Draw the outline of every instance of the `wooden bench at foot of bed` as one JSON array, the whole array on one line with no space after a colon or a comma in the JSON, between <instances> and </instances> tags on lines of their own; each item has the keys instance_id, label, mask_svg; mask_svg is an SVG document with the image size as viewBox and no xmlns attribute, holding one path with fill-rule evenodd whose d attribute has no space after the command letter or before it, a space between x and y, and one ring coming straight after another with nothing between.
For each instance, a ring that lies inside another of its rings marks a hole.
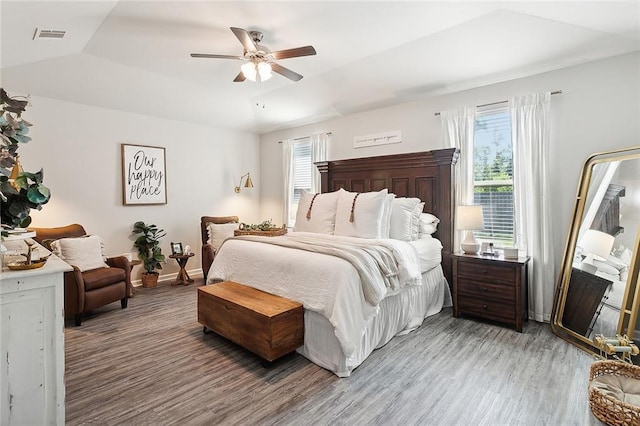
<instances>
[{"instance_id":1,"label":"wooden bench at foot of bed","mask_svg":"<svg viewBox=\"0 0 640 426\"><path fill-rule=\"evenodd\" d=\"M205 332L209 329L265 359L270 362L290 352L303 345L304 331L303 306L299 303L240 284L228 281L218 283L198 288L198 322L203 325Z\"/></svg>"}]
</instances>

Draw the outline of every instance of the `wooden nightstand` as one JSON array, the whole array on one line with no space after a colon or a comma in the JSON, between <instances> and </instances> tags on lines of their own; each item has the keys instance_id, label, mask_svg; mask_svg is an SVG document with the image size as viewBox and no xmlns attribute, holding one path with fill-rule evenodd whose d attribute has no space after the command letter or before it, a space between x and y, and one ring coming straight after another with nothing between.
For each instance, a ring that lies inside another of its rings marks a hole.
<instances>
[{"instance_id":1,"label":"wooden nightstand","mask_svg":"<svg viewBox=\"0 0 640 426\"><path fill-rule=\"evenodd\" d=\"M522 332L522 321L528 317L528 267L529 257L521 257L517 259L504 259L504 257L461 254L453 254L453 290L454 316L468 315L513 325L518 332Z\"/></svg>"}]
</instances>

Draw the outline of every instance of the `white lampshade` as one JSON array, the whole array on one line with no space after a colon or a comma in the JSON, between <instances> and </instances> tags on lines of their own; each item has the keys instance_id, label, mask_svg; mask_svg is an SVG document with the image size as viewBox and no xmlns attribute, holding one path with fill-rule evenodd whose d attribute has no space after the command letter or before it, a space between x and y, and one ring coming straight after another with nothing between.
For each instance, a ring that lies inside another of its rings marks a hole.
<instances>
[{"instance_id":1,"label":"white lampshade","mask_svg":"<svg viewBox=\"0 0 640 426\"><path fill-rule=\"evenodd\" d=\"M251 81L256 81L257 73L256 67L254 63L252 62L247 62L241 66L241 70L245 77L247 79Z\"/></svg>"},{"instance_id":2,"label":"white lampshade","mask_svg":"<svg viewBox=\"0 0 640 426\"><path fill-rule=\"evenodd\" d=\"M245 77L247 79L251 81L266 81L272 77L272 68L270 64L265 62L253 63L255 62L247 62L241 66L241 70Z\"/></svg>"},{"instance_id":3,"label":"white lampshade","mask_svg":"<svg viewBox=\"0 0 640 426\"><path fill-rule=\"evenodd\" d=\"M579 245L583 248L583 252L587 257L585 261L589 260L591 264L594 256L598 256L605 259L609 256L615 240L613 236L603 232L591 229L588 229L585 233Z\"/></svg>"},{"instance_id":4,"label":"white lampshade","mask_svg":"<svg viewBox=\"0 0 640 426\"><path fill-rule=\"evenodd\" d=\"M464 230L480 230L484 228L483 219L483 211L481 205L461 205L457 207L457 212L456 216L457 220L457 229Z\"/></svg>"},{"instance_id":5,"label":"white lampshade","mask_svg":"<svg viewBox=\"0 0 640 426\"><path fill-rule=\"evenodd\" d=\"M270 64L265 62L260 62L257 66L257 70L261 81L266 81L272 77L272 68Z\"/></svg>"},{"instance_id":6,"label":"white lampshade","mask_svg":"<svg viewBox=\"0 0 640 426\"><path fill-rule=\"evenodd\" d=\"M480 230L484 228L482 206L478 205L461 205L457 207L456 217L457 223L457 229L466 230L466 234L464 239L461 243L461 247L464 252L469 254L478 253L480 246L474 235L473 230Z\"/></svg>"}]
</instances>

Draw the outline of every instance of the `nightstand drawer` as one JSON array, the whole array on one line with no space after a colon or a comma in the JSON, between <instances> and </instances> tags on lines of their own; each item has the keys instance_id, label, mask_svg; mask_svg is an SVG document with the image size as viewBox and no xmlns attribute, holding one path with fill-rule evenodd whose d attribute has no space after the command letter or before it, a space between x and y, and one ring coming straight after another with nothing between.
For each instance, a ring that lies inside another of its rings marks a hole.
<instances>
[{"instance_id":1,"label":"nightstand drawer","mask_svg":"<svg viewBox=\"0 0 640 426\"><path fill-rule=\"evenodd\" d=\"M516 301L515 287L513 286L497 285L478 281L463 279L458 281L458 291L461 295L470 296L478 299L489 300L496 298L501 299L512 304Z\"/></svg>"},{"instance_id":2,"label":"nightstand drawer","mask_svg":"<svg viewBox=\"0 0 640 426\"><path fill-rule=\"evenodd\" d=\"M472 262L458 261L457 274L461 279L462 277L476 279L484 282L502 285L514 285L516 273L515 269L509 265L494 265L478 262Z\"/></svg>"},{"instance_id":3,"label":"nightstand drawer","mask_svg":"<svg viewBox=\"0 0 640 426\"><path fill-rule=\"evenodd\" d=\"M459 312L463 314L467 314L491 320L500 321L510 323L515 322L516 314L516 309L514 303L505 303L495 300L482 300L463 298L458 301L459 305Z\"/></svg>"}]
</instances>

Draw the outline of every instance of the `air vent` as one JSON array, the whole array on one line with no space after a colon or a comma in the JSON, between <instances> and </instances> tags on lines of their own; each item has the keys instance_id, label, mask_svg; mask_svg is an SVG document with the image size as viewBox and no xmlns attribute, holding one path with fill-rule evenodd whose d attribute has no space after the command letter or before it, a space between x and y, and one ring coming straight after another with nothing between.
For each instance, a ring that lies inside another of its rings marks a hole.
<instances>
[{"instance_id":1,"label":"air vent","mask_svg":"<svg viewBox=\"0 0 640 426\"><path fill-rule=\"evenodd\" d=\"M62 30L40 29L36 28L33 38L34 40L41 39L61 39L65 36L66 32Z\"/></svg>"}]
</instances>

